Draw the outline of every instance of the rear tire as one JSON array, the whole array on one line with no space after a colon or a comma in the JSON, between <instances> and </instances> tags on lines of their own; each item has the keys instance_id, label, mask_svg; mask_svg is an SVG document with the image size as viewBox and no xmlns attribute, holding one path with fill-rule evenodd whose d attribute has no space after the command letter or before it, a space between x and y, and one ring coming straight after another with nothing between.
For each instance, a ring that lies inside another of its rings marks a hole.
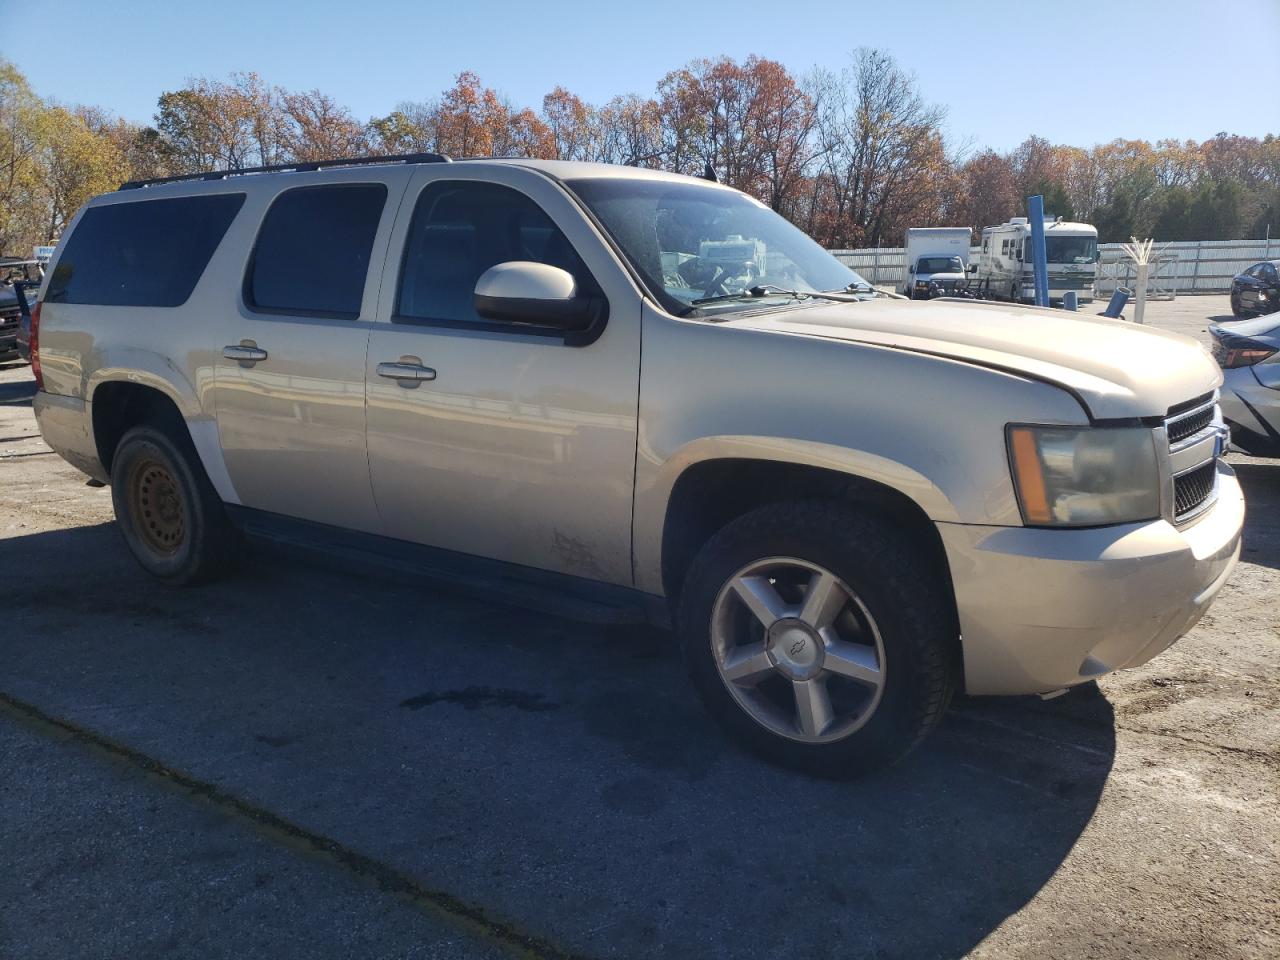
<instances>
[{"instance_id":1,"label":"rear tire","mask_svg":"<svg viewBox=\"0 0 1280 960\"><path fill-rule=\"evenodd\" d=\"M216 579L231 568L237 553L238 539L221 502L208 479L188 437L175 438L155 426L145 425L127 430L117 446L111 465L112 497L118 526L131 553L148 573L171 584L192 584Z\"/></svg>"},{"instance_id":2,"label":"rear tire","mask_svg":"<svg viewBox=\"0 0 1280 960\"><path fill-rule=\"evenodd\" d=\"M763 506L729 523L702 547L686 577L678 619L687 669L707 709L736 740L770 761L823 778L851 778L888 766L906 754L932 730L947 708L959 676L958 634L949 598L938 574L902 532L845 504L826 501L801 501Z\"/></svg>"}]
</instances>

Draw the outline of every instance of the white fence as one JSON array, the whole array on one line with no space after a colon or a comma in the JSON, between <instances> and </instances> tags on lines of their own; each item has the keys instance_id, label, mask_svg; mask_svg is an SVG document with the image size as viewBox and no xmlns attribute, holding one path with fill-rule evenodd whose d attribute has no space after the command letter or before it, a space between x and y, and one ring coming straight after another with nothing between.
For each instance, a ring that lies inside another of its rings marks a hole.
<instances>
[{"instance_id":1,"label":"white fence","mask_svg":"<svg viewBox=\"0 0 1280 960\"><path fill-rule=\"evenodd\" d=\"M1259 261L1280 257L1280 239L1265 240L1182 241L1163 244L1157 240L1152 256L1160 262L1152 277L1154 285L1168 294L1221 293L1228 291L1233 276ZM905 249L900 246L851 250L834 250L830 252L873 284L900 286L905 275ZM1099 295L1109 295L1117 285L1133 286L1133 265L1123 257L1120 243L1099 244L1100 257L1097 286ZM976 257L981 249L973 246L970 257Z\"/></svg>"}]
</instances>

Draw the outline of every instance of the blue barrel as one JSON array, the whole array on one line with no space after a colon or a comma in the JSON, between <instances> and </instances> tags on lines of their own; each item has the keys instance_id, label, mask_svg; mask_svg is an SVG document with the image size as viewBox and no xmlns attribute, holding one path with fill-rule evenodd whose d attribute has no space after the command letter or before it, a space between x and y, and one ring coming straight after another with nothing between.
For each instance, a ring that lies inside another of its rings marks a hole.
<instances>
[{"instance_id":1,"label":"blue barrel","mask_svg":"<svg viewBox=\"0 0 1280 960\"><path fill-rule=\"evenodd\" d=\"M1077 310L1077 293L1074 291L1067 291L1063 293L1062 304L1063 309L1074 312Z\"/></svg>"},{"instance_id":2,"label":"blue barrel","mask_svg":"<svg viewBox=\"0 0 1280 960\"><path fill-rule=\"evenodd\" d=\"M1102 315L1111 318L1119 318L1132 293L1128 288L1122 286L1118 286L1113 294L1109 303Z\"/></svg>"}]
</instances>

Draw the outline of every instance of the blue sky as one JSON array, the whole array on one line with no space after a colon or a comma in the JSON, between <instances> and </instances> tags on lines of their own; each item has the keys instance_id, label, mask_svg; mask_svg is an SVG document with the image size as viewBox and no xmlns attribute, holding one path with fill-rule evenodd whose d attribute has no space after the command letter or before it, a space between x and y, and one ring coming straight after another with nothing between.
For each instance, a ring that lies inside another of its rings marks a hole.
<instances>
[{"instance_id":1,"label":"blue sky","mask_svg":"<svg viewBox=\"0 0 1280 960\"><path fill-rule=\"evenodd\" d=\"M363 119L388 112L401 100L432 98L466 68L519 103L535 106L559 82L593 103L623 92L650 94L661 75L698 56L768 56L800 74L816 64L838 69L858 44L886 48L917 75L926 97L949 107L948 131L953 138L1005 151L1033 132L1059 142L1085 146L1119 137L1204 139L1221 130L1243 134L1280 133L1280 0L1079 0L1075 3L991 0L839 2L734 0L607 2L439 0L313 0L309 2L150 0L0 0L1 24L39 20L20 45L0 38L0 53L24 70L37 92L67 103L95 103L137 122L150 122L157 96L195 75L222 76L235 70L256 70L269 82L294 89L322 88Z\"/></svg>"}]
</instances>

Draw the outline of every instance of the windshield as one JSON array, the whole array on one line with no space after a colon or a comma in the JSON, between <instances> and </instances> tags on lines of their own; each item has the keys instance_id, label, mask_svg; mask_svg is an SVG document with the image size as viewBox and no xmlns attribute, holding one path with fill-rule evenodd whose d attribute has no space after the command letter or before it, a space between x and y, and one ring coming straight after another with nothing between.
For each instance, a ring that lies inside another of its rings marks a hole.
<instances>
[{"instance_id":1,"label":"windshield","mask_svg":"<svg viewBox=\"0 0 1280 960\"><path fill-rule=\"evenodd\" d=\"M855 272L839 262L803 232L759 202L739 192L704 184L624 178L575 180L568 184L603 224L653 292L672 313L692 313L695 300L745 293L753 288L776 287L780 290L747 300L706 304L696 309L704 313L750 309L765 301L776 307L778 298L789 299L788 291L813 292L844 291L852 285L871 287Z\"/></svg>"},{"instance_id":2,"label":"windshield","mask_svg":"<svg viewBox=\"0 0 1280 960\"><path fill-rule=\"evenodd\" d=\"M961 258L957 257L922 257L918 263L918 273L961 273L965 271Z\"/></svg>"},{"instance_id":3,"label":"windshield","mask_svg":"<svg viewBox=\"0 0 1280 960\"><path fill-rule=\"evenodd\" d=\"M1071 264L1083 264L1092 263L1097 260L1097 242L1095 237L1087 236L1046 236L1046 257L1048 263Z\"/></svg>"}]
</instances>

